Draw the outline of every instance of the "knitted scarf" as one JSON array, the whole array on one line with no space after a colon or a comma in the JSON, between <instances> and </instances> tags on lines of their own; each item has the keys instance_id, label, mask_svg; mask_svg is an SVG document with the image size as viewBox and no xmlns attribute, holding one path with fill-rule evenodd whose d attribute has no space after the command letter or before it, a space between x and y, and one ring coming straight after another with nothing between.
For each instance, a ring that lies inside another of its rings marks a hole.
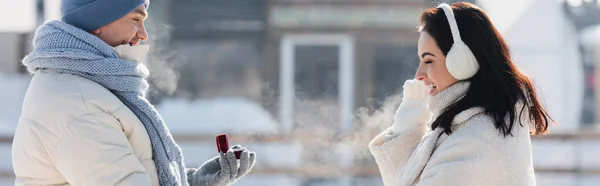
<instances>
[{"instance_id":1,"label":"knitted scarf","mask_svg":"<svg viewBox=\"0 0 600 186\"><path fill-rule=\"evenodd\" d=\"M181 150L172 137L167 127L156 110L145 97L148 86L146 79L149 74L147 69L144 65L131 61L120 59L110 46L97 37L80 29L60 21L49 21L37 29L33 42L33 52L23 59L23 63L31 74L41 68L48 69L62 73L66 73L80 76L100 84L109 90L125 104L140 120L146 128L151 142L153 156L161 185L171 185L184 186L188 185Z\"/></svg>"}]
</instances>

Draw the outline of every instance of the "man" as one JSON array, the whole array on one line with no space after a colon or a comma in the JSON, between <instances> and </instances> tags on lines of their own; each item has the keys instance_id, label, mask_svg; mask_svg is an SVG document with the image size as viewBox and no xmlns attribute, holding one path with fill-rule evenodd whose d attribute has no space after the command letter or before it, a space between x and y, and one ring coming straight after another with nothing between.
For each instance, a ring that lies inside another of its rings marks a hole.
<instances>
[{"instance_id":1,"label":"man","mask_svg":"<svg viewBox=\"0 0 600 186\"><path fill-rule=\"evenodd\" d=\"M146 80L148 69L140 63L149 47L138 45L149 37L143 24L147 16L148 0L61 0L62 21L49 21L37 29L32 53L22 60L33 76L25 98L19 123L15 133L12 149L13 164L17 185L203 185L230 185L250 171L255 163L255 153L239 146L208 161L198 168L185 168L181 151L158 113L145 97L148 86ZM243 150L240 159L236 159L233 150Z\"/></svg>"}]
</instances>

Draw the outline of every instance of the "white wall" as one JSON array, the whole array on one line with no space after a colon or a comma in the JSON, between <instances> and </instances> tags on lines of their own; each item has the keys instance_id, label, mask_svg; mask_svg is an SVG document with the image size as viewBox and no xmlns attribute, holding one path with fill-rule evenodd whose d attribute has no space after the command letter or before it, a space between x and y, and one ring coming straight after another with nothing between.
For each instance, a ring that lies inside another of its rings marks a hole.
<instances>
[{"instance_id":1,"label":"white wall","mask_svg":"<svg viewBox=\"0 0 600 186\"><path fill-rule=\"evenodd\" d=\"M36 5L35 0L0 0L0 32L4 32L25 33L34 31L37 26L36 14Z\"/></svg>"}]
</instances>

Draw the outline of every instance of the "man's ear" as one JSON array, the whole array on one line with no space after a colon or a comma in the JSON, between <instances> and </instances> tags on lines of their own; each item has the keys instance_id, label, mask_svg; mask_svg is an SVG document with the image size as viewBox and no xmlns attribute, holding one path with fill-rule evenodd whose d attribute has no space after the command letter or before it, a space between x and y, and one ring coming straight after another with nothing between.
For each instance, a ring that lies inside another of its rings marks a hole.
<instances>
[{"instance_id":1,"label":"man's ear","mask_svg":"<svg viewBox=\"0 0 600 186\"><path fill-rule=\"evenodd\" d=\"M100 35L101 31L101 28L99 28L97 29L91 32L93 33L91 34L98 35L96 36Z\"/></svg>"}]
</instances>

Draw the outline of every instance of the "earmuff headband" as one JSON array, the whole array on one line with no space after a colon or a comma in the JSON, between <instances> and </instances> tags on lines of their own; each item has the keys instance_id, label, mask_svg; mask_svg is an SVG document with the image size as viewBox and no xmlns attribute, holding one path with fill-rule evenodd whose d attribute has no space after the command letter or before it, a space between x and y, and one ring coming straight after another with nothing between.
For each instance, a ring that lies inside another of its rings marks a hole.
<instances>
[{"instance_id":1,"label":"earmuff headband","mask_svg":"<svg viewBox=\"0 0 600 186\"><path fill-rule=\"evenodd\" d=\"M445 4L447 3L443 3L439 5L438 8L442 8L446 16L449 23L454 42L455 43L462 41L456 20L454 16L454 14L450 6L451 5Z\"/></svg>"}]
</instances>

